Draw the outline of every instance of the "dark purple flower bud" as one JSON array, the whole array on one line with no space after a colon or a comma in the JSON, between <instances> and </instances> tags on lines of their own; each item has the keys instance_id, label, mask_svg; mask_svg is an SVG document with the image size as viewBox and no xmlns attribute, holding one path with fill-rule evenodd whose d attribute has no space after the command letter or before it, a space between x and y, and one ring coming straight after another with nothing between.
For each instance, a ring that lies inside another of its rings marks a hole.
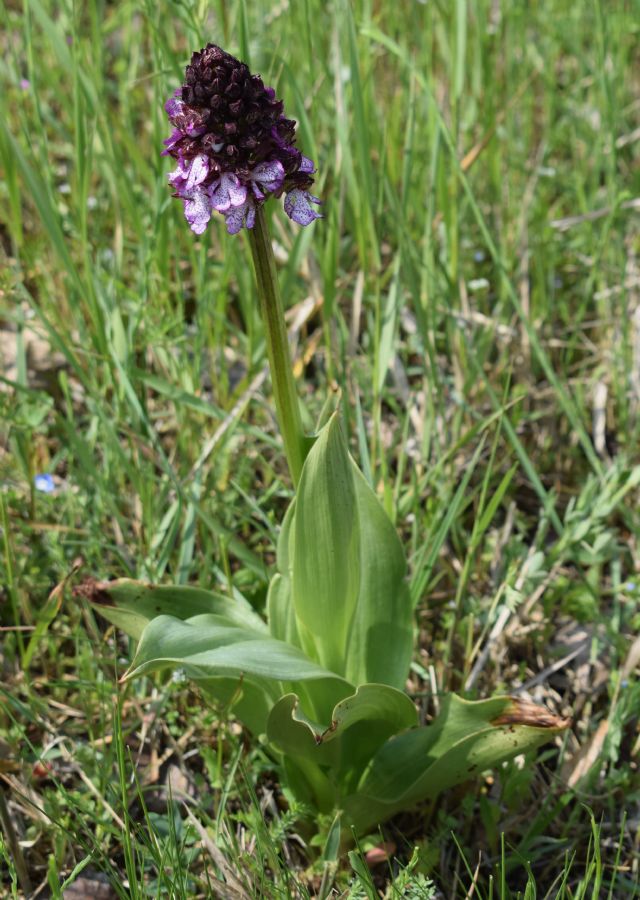
<instances>
[{"instance_id":1,"label":"dark purple flower bud","mask_svg":"<svg viewBox=\"0 0 640 900\"><path fill-rule=\"evenodd\" d=\"M194 53L185 71L185 83L166 103L165 108L173 128L162 153L173 157L179 165L168 177L175 196L183 201L186 218L195 234L203 233L214 210L225 216L228 231L234 235L244 227L253 228L257 208L271 196L285 196L284 209L291 220L306 226L322 215L314 208L321 202L309 193L315 171L315 165L296 148L295 121L284 117L282 101L277 99L273 88L265 87L261 77L251 74L247 66L214 44L208 44L206 48Z\"/></svg>"}]
</instances>

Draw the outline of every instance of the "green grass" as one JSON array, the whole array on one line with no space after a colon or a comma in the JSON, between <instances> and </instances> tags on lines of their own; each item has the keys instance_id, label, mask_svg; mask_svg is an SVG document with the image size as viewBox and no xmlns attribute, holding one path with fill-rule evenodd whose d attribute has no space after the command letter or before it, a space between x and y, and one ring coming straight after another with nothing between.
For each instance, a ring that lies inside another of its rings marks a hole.
<instances>
[{"instance_id":1,"label":"green grass","mask_svg":"<svg viewBox=\"0 0 640 900\"><path fill-rule=\"evenodd\" d=\"M0 601L0 788L6 811L0 870L6 896L18 896L21 859L32 885L62 897L62 884L105 875L117 896L388 897L575 898L639 896L638 660L631 647L640 625L638 566L640 454L640 245L636 199L640 194L638 119L640 3L593 0L410 2L121 2L26 0L2 4L0 155L0 354ZM179 83L188 55L210 39L241 55L276 88L299 125L299 145L317 161L326 218L309 229L295 229L277 208L271 215L286 306L315 301L296 334L299 383L312 427L332 383L342 387L352 449L406 541L420 633L411 685L426 718L437 710L439 691L468 690L474 697L515 690L574 720L566 740L387 825L383 838L395 846L390 862L371 866L366 842L338 864L324 848L309 846L305 810L286 805L268 758L183 682L154 678L118 687L132 648L81 605L49 594L81 558L83 574L187 582L243 593L262 608L279 526L291 492L263 369L267 361L245 237L230 239L216 222L200 240L191 235L166 184L164 101ZM39 472L53 473L57 490L50 496L33 489ZM592 746L591 764L578 779L577 755ZM180 789L167 787L167 771L180 774ZM209 833L205 844L187 810Z\"/></svg>"}]
</instances>

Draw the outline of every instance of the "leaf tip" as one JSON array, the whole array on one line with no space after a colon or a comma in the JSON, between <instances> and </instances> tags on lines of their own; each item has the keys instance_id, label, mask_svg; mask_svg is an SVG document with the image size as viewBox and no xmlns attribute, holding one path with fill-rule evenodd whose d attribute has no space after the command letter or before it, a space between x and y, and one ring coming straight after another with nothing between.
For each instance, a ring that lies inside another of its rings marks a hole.
<instances>
[{"instance_id":1,"label":"leaf tip","mask_svg":"<svg viewBox=\"0 0 640 900\"><path fill-rule=\"evenodd\" d=\"M110 582L101 582L89 575L72 588L72 596L76 599L82 599L94 605L113 605L109 593Z\"/></svg>"},{"instance_id":2,"label":"leaf tip","mask_svg":"<svg viewBox=\"0 0 640 900\"><path fill-rule=\"evenodd\" d=\"M493 726L525 725L531 727L556 730L564 730L570 727L572 723L571 719L555 715L540 705L511 696L508 704L499 716L490 721Z\"/></svg>"},{"instance_id":3,"label":"leaf tip","mask_svg":"<svg viewBox=\"0 0 640 900\"><path fill-rule=\"evenodd\" d=\"M338 722L333 718L330 724L322 733L318 733L314 732L314 738L317 745L322 744L325 740L325 739L336 731L338 727Z\"/></svg>"}]
</instances>

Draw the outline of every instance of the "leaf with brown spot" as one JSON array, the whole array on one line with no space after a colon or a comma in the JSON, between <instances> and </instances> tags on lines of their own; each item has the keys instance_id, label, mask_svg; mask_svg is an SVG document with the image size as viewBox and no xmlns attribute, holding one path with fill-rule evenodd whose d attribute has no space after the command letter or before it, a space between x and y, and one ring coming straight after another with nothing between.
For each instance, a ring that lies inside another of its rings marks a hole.
<instances>
[{"instance_id":1,"label":"leaf with brown spot","mask_svg":"<svg viewBox=\"0 0 640 900\"><path fill-rule=\"evenodd\" d=\"M346 821L362 832L402 810L409 809L421 801L433 799L442 791L468 781L472 774L495 768L519 754L530 752L570 725L569 720L553 715L543 708L511 697L495 697L480 701L467 701L451 693L443 699L440 714L431 725L407 731L388 740L375 755L355 793L344 799L343 806Z\"/></svg>"},{"instance_id":2,"label":"leaf with brown spot","mask_svg":"<svg viewBox=\"0 0 640 900\"><path fill-rule=\"evenodd\" d=\"M262 619L255 613L249 603L238 596L231 598L219 593L191 586L156 585L129 579L120 579L112 581L100 581L88 576L72 590L72 594L76 599L88 602L100 615L138 641L146 625L160 615L170 615L183 621L200 614L210 614L225 618L229 623L266 633L266 626Z\"/></svg>"},{"instance_id":3,"label":"leaf with brown spot","mask_svg":"<svg viewBox=\"0 0 640 900\"><path fill-rule=\"evenodd\" d=\"M491 724L495 726L513 725L514 726L523 725L531 727L563 730L571 726L571 719L558 716L550 712L545 708L537 704L514 697L512 697L509 704L500 715L493 719Z\"/></svg>"}]
</instances>

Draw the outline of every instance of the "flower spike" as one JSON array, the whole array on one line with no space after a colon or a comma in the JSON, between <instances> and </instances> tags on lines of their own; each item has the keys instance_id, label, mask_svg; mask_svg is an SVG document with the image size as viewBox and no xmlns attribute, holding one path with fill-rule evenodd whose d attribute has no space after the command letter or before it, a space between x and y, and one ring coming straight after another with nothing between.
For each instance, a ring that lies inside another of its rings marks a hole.
<instances>
[{"instance_id":1,"label":"flower spike","mask_svg":"<svg viewBox=\"0 0 640 900\"><path fill-rule=\"evenodd\" d=\"M305 226L322 216L315 208L321 201L308 191L314 182L315 164L296 148L295 121L284 117L282 101L277 99L273 89L265 86L260 76L252 75L247 66L214 44L208 44L204 49L194 53L185 73L185 82L164 105L173 129L161 154L174 157L179 166L168 176L175 196L183 201L186 218L195 234L203 234L214 211L224 215L229 233L236 234L244 227L253 229L257 209L271 196L278 198L284 194L284 210L295 223Z\"/></svg>"}]
</instances>

